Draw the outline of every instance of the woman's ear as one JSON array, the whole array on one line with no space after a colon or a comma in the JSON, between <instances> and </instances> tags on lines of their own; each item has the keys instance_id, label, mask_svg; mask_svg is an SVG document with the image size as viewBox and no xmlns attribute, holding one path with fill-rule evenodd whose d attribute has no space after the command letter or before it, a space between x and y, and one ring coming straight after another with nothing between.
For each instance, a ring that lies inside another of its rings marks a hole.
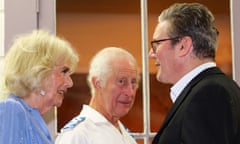
<instances>
[{"instance_id":1,"label":"woman's ear","mask_svg":"<svg viewBox=\"0 0 240 144\"><path fill-rule=\"evenodd\" d=\"M178 52L179 50L178 54L180 57L188 55L190 53L191 53L193 46L192 45L192 41L191 37L187 36L186 36L182 38L179 44Z\"/></svg>"}]
</instances>

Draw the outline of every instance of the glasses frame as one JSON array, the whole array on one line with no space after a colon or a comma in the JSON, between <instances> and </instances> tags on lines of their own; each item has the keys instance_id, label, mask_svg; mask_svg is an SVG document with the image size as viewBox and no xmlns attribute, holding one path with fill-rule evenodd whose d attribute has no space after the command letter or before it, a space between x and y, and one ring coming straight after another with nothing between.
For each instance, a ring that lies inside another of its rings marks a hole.
<instances>
[{"instance_id":1,"label":"glasses frame","mask_svg":"<svg viewBox=\"0 0 240 144\"><path fill-rule=\"evenodd\" d=\"M156 54L157 47L160 42L162 42L170 40L178 40L181 38L179 37L175 37L171 38L167 38L165 39L155 40L151 41L151 46L154 54L155 53Z\"/></svg>"}]
</instances>

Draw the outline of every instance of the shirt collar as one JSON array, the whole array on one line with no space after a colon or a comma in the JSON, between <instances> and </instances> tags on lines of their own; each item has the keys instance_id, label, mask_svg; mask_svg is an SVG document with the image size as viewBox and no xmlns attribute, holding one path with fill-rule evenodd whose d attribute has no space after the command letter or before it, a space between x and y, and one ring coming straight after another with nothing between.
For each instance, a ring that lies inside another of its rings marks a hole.
<instances>
[{"instance_id":1,"label":"shirt collar","mask_svg":"<svg viewBox=\"0 0 240 144\"><path fill-rule=\"evenodd\" d=\"M184 76L176 83L171 87L170 96L173 103L174 103L180 94L189 82L197 75L201 72L205 70L206 69L213 67L216 67L216 63L214 62L207 62L209 63L205 63L195 68Z\"/></svg>"},{"instance_id":2,"label":"shirt collar","mask_svg":"<svg viewBox=\"0 0 240 144\"><path fill-rule=\"evenodd\" d=\"M92 120L93 122L98 123L98 122L101 123L101 122L104 123L109 122L103 115L88 105L85 105L84 103L83 108L83 109L80 114L81 116L86 117Z\"/></svg>"}]
</instances>

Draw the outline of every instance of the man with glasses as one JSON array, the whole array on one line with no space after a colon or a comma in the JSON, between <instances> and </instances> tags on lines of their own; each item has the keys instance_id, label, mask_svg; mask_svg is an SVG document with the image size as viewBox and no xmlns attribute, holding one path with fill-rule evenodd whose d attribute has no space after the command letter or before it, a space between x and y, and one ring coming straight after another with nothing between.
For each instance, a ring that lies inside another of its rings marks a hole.
<instances>
[{"instance_id":1,"label":"man with glasses","mask_svg":"<svg viewBox=\"0 0 240 144\"><path fill-rule=\"evenodd\" d=\"M197 3L177 3L164 10L161 14L153 36L152 47L149 53L149 57L155 60L158 71L156 75L157 80L163 83L174 84L171 88L170 95L173 105L166 117L160 129L154 139L152 144L240 144L240 88L234 81L227 76L216 66L215 59L218 37L218 31L214 24L214 17L210 11L204 5Z\"/></svg>"}]
</instances>

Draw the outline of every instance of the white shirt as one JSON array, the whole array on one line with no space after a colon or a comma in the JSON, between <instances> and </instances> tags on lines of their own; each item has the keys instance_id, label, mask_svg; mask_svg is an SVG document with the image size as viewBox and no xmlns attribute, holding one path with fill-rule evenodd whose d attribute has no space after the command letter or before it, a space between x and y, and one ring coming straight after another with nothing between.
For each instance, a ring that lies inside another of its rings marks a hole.
<instances>
[{"instance_id":1,"label":"white shirt","mask_svg":"<svg viewBox=\"0 0 240 144\"><path fill-rule=\"evenodd\" d=\"M175 84L171 87L170 95L171 97L172 102L174 103L183 90L191 80L195 77L200 73L205 70L209 68L217 66L215 65L217 64L213 62L209 62L204 64L203 64L197 67L188 73L183 77Z\"/></svg>"},{"instance_id":2,"label":"white shirt","mask_svg":"<svg viewBox=\"0 0 240 144\"><path fill-rule=\"evenodd\" d=\"M131 135L127 132L126 127L125 129L123 125L119 120L118 122L121 132L114 126L101 114L92 108L86 105L83 105L83 108L80 114L77 118L79 120L73 119L74 123L73 127L69 127L65 129L62 129L61 133L58 136L55 142L55 144L137 144L136 142Z\"/></svg>"}]
</instances>

